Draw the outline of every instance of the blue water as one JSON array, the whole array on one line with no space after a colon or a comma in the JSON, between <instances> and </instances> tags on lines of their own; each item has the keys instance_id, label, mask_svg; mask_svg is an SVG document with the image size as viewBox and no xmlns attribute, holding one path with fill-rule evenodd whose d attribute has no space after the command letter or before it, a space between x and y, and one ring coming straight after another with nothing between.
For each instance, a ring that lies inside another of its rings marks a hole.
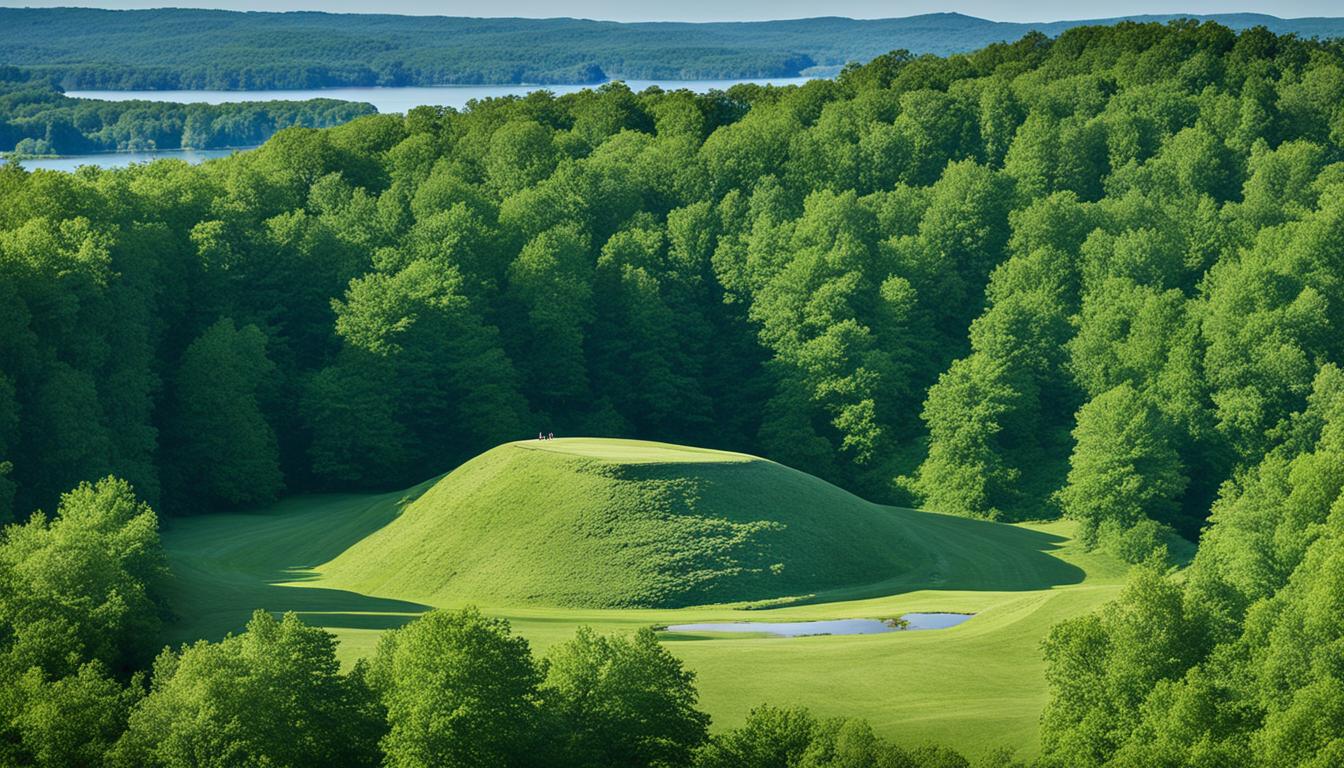
<instances>
[{"instance_id":1,"label":"blue water","mask_svg":"<svg viewBox=\"0 0 1344 768\"><path fill-rule=\"evenodd\" d=\"M69 97L116 101L137 100L164 102L215 104L272 100L301 100L323 98L372 103L381 113L403 113L411 108L423 105L442 106L463 109L471 100L512 95L523 96L536 90L545 90L560 95L598 86L594 85L563 84L559 85L481 85L414 87L352 87L313 89L243 91L191 90L83 90L66 92ZM811 78L760 78L743 80L624 80L632 90L638 92L655 85L666 90L687 89L697 92L726 89L740 83L784 85L803 84Z\"/></svg>"},{"instance_id":2,"label":"blue water","mask_svg":"<svg viewBox=\"0 0 1344 768\"><path fill-rule=\"evenodd\" d=\"M847 635L872 634L902 631L948 628L967 621L974 614L942 613L911 613L901 616L907 623L905 627L893 626L884 621L875 619L853 619L797 622L729 622L671 625L666 628L668 632L683 633L711 632L722 633L763 633L787 637L819 635Z\"/></svg>"},{"instance_id":3,"label":"blue water","mask_svg":"<svg viewBox=\"0 0 1344 768\"><path fill-rule=\"evenodd\" d=\"M239 150L228 149L196 150L192 149L178 149L174 150L110 152L45 158L23 159L18 163L27 170L45 169L63 171L73 171L84 165L91 165L103 168L120 168L136 163L149 162L158 159L179 159L194 165L208 159L228 156Z\"/></svg>"},{"instance_id":4,"label":"blue water","mask_svg":"<svg viewBox=\"0 0 1344 768\"><path fill-rule=\"evenodd\" d=\"M492 85L413 87L359 87L292 90L234 91L190 90L97 90L67 91L68 97L117 101L139 100L161 102L217 104L274 100L301 100L324 98L372 103L381 113L402 113L417 106L426 105L465 108L471 100L513 95L522 96L537 90L546 90L561 95L597 86L572 84L568 85ZM152 152L114 152L24 160L19 163L28 170L44 169L72 171L83 165L115 168L162 158L175 158L194 164L208 159L227 156L237 150L193 150L187 149ZM697 92L726 89L740 83L790 85L806 83L811 78L762 78L743 80L626 80L626 85L638 92L655 85L666 90L687 89Z\"/></svg>"},{"instance_id":5,"label":"blue water","mask_svg":"<svg viewBox=\"0 0 1344 768\"><path fill-rule=\"evenodd\" d=\"M972 618L973 614L949 613L911 613L902 616L908 623L905 629L910 630L943 629L958 625Z\"/></svg>"}]
</instances>

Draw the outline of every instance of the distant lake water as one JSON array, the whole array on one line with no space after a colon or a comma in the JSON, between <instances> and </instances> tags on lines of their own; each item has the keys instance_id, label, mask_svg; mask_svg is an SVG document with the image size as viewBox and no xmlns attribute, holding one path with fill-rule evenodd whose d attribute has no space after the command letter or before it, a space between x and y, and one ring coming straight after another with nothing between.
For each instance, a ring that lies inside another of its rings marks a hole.
<instances>
[{"instance_id":1,"label":"distant lake water","mask_svg":"<svg viewBox=\"0 0 1344 768\"><path fill-rule=\"evenodd\" d=\"M92 165L104 168L120 168L136 163L149 162L158 159L178 159L194 164L210 159L229 156L239 149L215 149L209 150L176 149L151 152L143 151L110 152L45 158L19 159L19 164L29 171L42 169L72 172L82 165Z\"/></svg>"},{"instance_id":2,"label":"distant lake water","mask_svg":"<svg viewBox=\"0 0 1344 768\"><path fill-rule=\"evenodd\" d=\"M191 90L99 90L67 91L69 97L116 101L135 100L188 103L208 103L213 104L273 100L304 100L316 98L338 99L372 104L382 113L402 113L417 106L428 105L464 108L470 100L515 95L521 96L537 90L545 90L561 95L599 86L574 84L570 85L461 85L426 87L352 87L292 90L232 91ZM689 89L698 93L724 89L743 83L794 85L805 83L811 78L796 77L737 80L625 80L626 85L638 92L655 85L665 90Z\"/></svg>"},{"instance_id":3,"label":"distant lake water","mask_svg":"<svg viewBox=\"0 0 1344 768\"><path fill-rule=\"evenodd\" d=\"M382 113L403 113L416 106L429 105L462 109L472 100L513 95L521 96L541 89L560 95L600 86L571 84L567 85L491 85L416 87L359 87L293 90L231 91L197 90L87 90L65 92L68 97L117 101L140 100L144 101L212 104L280 100L303 100L322 98L371 103ZM194 150L179 149L153 152L113 152L23 160L19 163L28 170L44 169L72 171L83 165L116 168L157 159L180 159L192 164L232 154L237 149ZM738 84L800 85L813 78L777 78L710 80L629 80L623 81L636 93L655 85L666 90L685 89L701 93L713 90L724 90Z\"/></svg>"}]
</instances>

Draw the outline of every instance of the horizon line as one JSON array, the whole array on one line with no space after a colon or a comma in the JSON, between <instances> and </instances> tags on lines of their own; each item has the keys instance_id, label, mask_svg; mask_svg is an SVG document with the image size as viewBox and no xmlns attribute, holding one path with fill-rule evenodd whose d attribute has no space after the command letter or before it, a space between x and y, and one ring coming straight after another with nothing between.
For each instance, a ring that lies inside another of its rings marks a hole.
<instances>
[{"instance_id":1,"label":"horizon line","mask_svg":"<svg viewBox=\"0 0 1344 768\"><path fill-rule=\"evenodd\" d=\"M821 20L840 20L862 22L898 21L936 17L956 17L995 24L1023 26L1094 22L1099 24L1145 19L1170 21L1182 19L1215 20L1220 17L1261 17L1283 22L1296 22L1320 20L1343 20L1344 15L1285 17L1259 11L1236 11L1205 13L1174 12L1016 21L983 17L956 11L939 11L901 16L857 16L827 15L749 19L695 20L660 19L656 20L626 21L578 16L527 16L523 15L491 16L455 15L436 13L395 13L371 11L335 11L308 9L268 10L244 10L229 8L169 5L144 8L111 8L75 5L49 6L13 6L0 4L0 11L33 11L84 10L114 13L143 13L159 11L194 11L239 14L274 15L305 14L331 16L364 16L508 21L513 20L538 21L581 21L632 26L658 24L697 25L748 24Z\"/></svg>"}]
</instances>

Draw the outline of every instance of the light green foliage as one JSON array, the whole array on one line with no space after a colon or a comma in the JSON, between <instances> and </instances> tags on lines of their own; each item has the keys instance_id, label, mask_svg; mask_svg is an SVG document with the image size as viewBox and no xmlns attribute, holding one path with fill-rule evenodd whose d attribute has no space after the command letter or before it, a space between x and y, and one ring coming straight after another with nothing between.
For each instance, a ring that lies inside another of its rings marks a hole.
<instances>
[{"instance_id":1,"label":"light green foliage","mask_svg":"<svg viewBox=\"0 0 1344 768\"><path fill-rule=\"evenodd\" d=\"M920 467L915 487L928 508L940 511L997 518L1016 504L1014 488L1021 471L1005 464L998 443L1003 418L1015 408L1018 397L1001 367L983 358L973 357L955 362L931 390L922 415L930 428L930 446L928 456Z\"/></svg>"},{"instance_id":2,"label":"light green foliage","mask_svg":"<svg viewBox=\"0 0 1344 768\"><path fill-rule=\"evenodd\" d=\"M1058 624L1046 640L1047 677L1053 696L1042 719L1042 738L1046 755L1064 765L1079 766L1100 765L1131 734L1141 716L1140 706L1151 688L1160 681L1178 679L1199 655L1197 630L1187 615L1179 586L1166 579L1159 565L1150 564L1135 570L1119 598L1098 612Z\"/></svg>"},{"instance_id":3,"label":"light green foliage","mask_svg":"<svg viewBox=\"0 0 1344 768\"><path fill-rule=\"evenodd\" d=\"M1080 522L1080 538L1091 547L1100 541L1125 551L1128 560L1145 559L1148 552L1133 552L1134 537L1142 535L1140 525L1145 519L1167 524L1176 513L1178 498L1188 484L1178 455L1171 443L1170 432L1156 408L1125 383L1092 399L1079 411L1074 435L1076 443L1070 462L1068 483L1060 493L1064 513Z\"/></svg>"},{"instance_id":4,"label":"light green foliage","mask_svg":"<svg viewBox=\"0 0 1344 768\"><path fill-rule=\"evenodd\" d=\"M8 765L31 765L46 768L97 768L105 765L110 751L127 726L128 713L141 696L138 678L128 688L108 676L100 662L88 662L68 676L51 680L36 666L0 685L0 709L7 723L6 736L13 738L0 751L0 755ZM14 672L5 662L5 674Z\"/></svg>"},{"instance_id":5,"label":"light green foliage","mask_svg":"<svg viewBox=\"0 0 1344 768\"><path fill-rule=\"evenodd\" d=\"M27 523L8 526L0 538L0 745L0 762L10 765L63 766L102 766L107 752L125 728L129 710L141 693L138 679L126 688L123 678L152 655L164 608L165 564L154 513L137 499L126 482L109 478L94 484L83 484L64 496L53 520L37 512Z\"/></svg>"},{"instance_id":6,"label":"light green foliage","mask_svg":"<svg viewBox=\"0 0 1344 768\"><path fill-rule=\"evenodd\" d=\"M788 768L801 764L804 755L810 747L817 724L815 718L805 709L762 706L753 709L741 726L714 736L697 757L696 765L700 768Z\"/></svg>"},{"instance_id":7,"label":"light green foliage","mask_svg":"<svg viewBox=\"0 0 1344 768\"><path fill-rule=\"evenodd\" d=\"M917 234L897 240L894 244L899 271L910 280L934 316L937 329L949 343L961 343L967 324L982 307L982 293L991 269L1002 260L1009 233L1006 223L1011 203L1011 178L971 161L948 164L936 182L930 186L928 203L919 221Z\"/></svg>"},{"instance_id":8,"label":"light green foliage","mask_svg":"<svg viewBox=\"0 0 1344 768\"><path fill-rule=\"evenodd\" d=\"M696 768L969 768L970 764L955 750L930 746L904 749L888 742L875 734L867 721L850 718L817 719L805 708L780 708L764 706L752 710L742 726L715 736L697 756ZM990 765L1009 765L1001 760Z\"/></svg>"},{"instance_id":9,"label":"light green foliage","mask_svg":"<svg viewBox=\"0 0 1344 768\"><path fill-rule=\"evenodd\" d=\"M7 526L0 542L0 625L8 664L20 671L34 666L55 677L73 673L83 660L96 660L115 670L128 670L152 653L155 635L160 627L165 568L154 511L138 500L128 483L109 477L94 484L83 484L63 496L53 519L38 512L25 523Z\"/></svg>"},{"instance_id":10,"label":"light green foliage","mask_svg":"<svg viewBox=\"0 0 1344 768\"><path fill-rule=\"evenodd\" d=\"M430 613L382 639L370 673L386 709L389 731L383 739L384 765L399 768L470 768L483 765L504 766L532 765L537 756L537 690L541 677L531 657L527 640L510 634L507 622L484 617L476 609Z\"/></svg>"},{"instance_id":11,"label":"light green foliage","mask_svg":"<svg viewBox=\"0 0 1344 768\"><path fill-rule=\"evenodd\" d=\"M113 753L112 764L172 768L224 766L378 766L377 742L384 728L381 711L365 681L364 666L344 675L335 657L335 643L330 633L304 625L293 613L279 619L259 609L244 632L216 643L198 642L175 652L167 650L154 663L152 688L130 715L129 727Z\"/></svg>"},{"instance_id":12,"label":"light green foliage","mask_svg":"<svg viewBox=\"0 0 1344 768\"><path fill-rule=\"evenodd\" d=\"M1015 178L1019 194L1039 197L1058 191L1072 191L1085 200L1095 200L1103 194L1101 181L1108 172L1105 142L1106 132L1098 119L1089 120L1082 114L1060 120L1047 112L1035 111L1028 116L1015 133L1004 161L1004 170Z\"/></svg>"},{"instance_id":13,"label":"light green foliage","mask_svg":"<svg viewBox=\"0 0 1344 768\"><path fill-rule=\"evenodd\" d=\"M1329 275L1338 253L1329 244L1339 237L1336 222L1344 211L1336 202L1304 220L1266 231L1240 260L1217 265L1210 273L1210 289L1204 332L1207 342L1204 364L1216 409L1218 427L1245 460L1265 454L1271 443L1271 434L1302 404L1318 364L1339 343L1331 331L1330 302L1340 289Z\"/></svg>"},{"instance_id":14,"label":"light green foliage","mask_svg":"<svg viewBox=\"0 0 1344 768\"><path fill-rule=\"evenodd\" d=\"M509 122L491 136L489 149L483 162L487 176L492 186L502 198L535 184L549 175L554 168L556 160L550 133L546 127L531 121Z\"/></svg>"},{"instance_id":15,"label":"light green foliage","mask_svg":"<svg viewBox=\"0 0 1344 768\"><path fill-rule=\"evenodd\" d=\"M1144 567L1118 602L1097 615L1068 622L1054 632L1047 646L1050 681L1055 694L1042 725L1047 764L1074 765L1330 765L1338 756L1340 674L1329 659L1340 638L1339 528L1344 468L1340 454L1341 382L1338 368L1327 365L1316 378L1307 409L1293 418L1290 437L1242 478L1224 488L1195 561L1180 583Z\"/></svg>"},{"instance_id":16,"label":"light green foliage","mask_svg":"<svg viewBox=\"0 0 1344 768\"><path fill-rule=\"evenodd\" d=\"M1271 596L1300 562L1304 553L1318 535L1344 482L1344 460L1339 453L1344 447L1340 426L1344 421L1344 378L1337 366L1327 366L1316 376L1307 409L1297 419L1294 439L1265 457L1242 478L1228 487L1214 506L1210 526L1191 576L1191 587L1205 611L1217 617L1216 627L1226 632L1239 623L1250 603Z\"/></svg>"}]
</instances>

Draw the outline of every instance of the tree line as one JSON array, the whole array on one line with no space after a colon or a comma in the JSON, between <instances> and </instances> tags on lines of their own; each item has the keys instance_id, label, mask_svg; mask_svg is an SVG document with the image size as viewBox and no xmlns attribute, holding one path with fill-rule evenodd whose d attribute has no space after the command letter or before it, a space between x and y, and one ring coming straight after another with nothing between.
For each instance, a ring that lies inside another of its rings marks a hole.
<instances>
[{"instance_id":1,"label":"tree line","mask_svg":"<svg viewBox=\"0 0 1344 768\"><path fill-rule=\"evenodd\" d=\"M61 155L130 150L205 149L256 146L281 129L294 126L319 128L337 125L376 111L372 105L328 99L211 104L201 103L184 104L142 101L110 101L70 98L48 82L27 71L0 66L0 151L24 156Z\"/></svg>"},{"instance_id":2,"label":"tree line","mask_svg":"<svg viewBox=\"0 0 1344 768\"><path fill-rule=\"evenodd\" d=\"M6 515L51 506L65 489L113 473L170 515L263 503L288 490L386 488L421 481L499 442L538 431L639 437L758 452L879 500L1001 520L1072 517L1085 543L1146 565L1117 605L1061 627L1046 648L1054 694L1043 729L1046 757L1061 763L1270 765L1280 755L1329 765L1340 748L1336 553L1338 462L1332 407L1341 358L1344 53L1339 44L1187 22L1086 27L943 58L895 52L800 88L739 87L709 95L610 86L557 98L544 93L358 120L330 130L286 129L258 150L193 168L176 162L71 175L0 168L0 507ZM1173 534L1202 539L1198 557L1183 580L1168 578L1160 557Z\"/></svg>"}]
</instances>

